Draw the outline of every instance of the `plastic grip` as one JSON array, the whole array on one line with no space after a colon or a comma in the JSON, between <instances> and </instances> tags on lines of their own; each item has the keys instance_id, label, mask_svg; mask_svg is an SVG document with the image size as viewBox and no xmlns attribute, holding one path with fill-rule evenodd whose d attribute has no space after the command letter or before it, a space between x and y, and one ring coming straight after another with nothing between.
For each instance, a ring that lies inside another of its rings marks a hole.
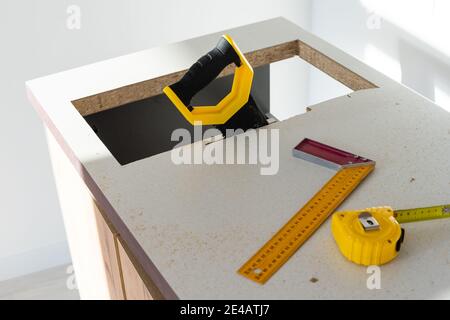
<instances>
[{"instance_id":1,"label":"plastic grip","mask_svg":"<svg viewBox=\"0 0 450 320\"><path fill-rule=\"evenodd\" d=\"M221 38L215 48L210 51L195 62L181 79L176 83L169 86L186 106L190 106L190 102L194 95L203 89L219 75L222 70L230 64L235 63L238 68L241 64L239 56L229 42L225 38Z\"/></svg>"}]
</instances>

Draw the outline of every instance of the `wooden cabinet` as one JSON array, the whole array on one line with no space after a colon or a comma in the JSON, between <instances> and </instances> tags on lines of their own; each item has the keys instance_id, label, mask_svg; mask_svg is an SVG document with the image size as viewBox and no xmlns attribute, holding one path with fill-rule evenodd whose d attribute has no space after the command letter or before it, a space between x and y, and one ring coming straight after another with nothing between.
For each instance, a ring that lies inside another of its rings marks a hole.
<instances>
[{"instance_id":1,"label":"wooden cabinet","mask_svg":"<svg viewBox=\"0 0 450 320\"><path fill-rule=\"evenodd\" d=\"M125 298L128 300L153 300L153 298L144 282L137 271L132 262L129 256L122 245L119 240L118 245L118 252L122 269L122 272Z\"/></svg>"},{"instance_id":2,"label":"wooden cabinet","mask_svg":"<svg viewBox=\"0 0 450 320\"><path fill-rule=\"evenodd\" d=\"M110 294L110 298L116 300L153 300L153 298L132 261L132 259L125 249L122 241L112 225L107 222L96 205L96 212L97 226L99 233L99 238L107 281L108 289Z\"/></svg>"},{"instance_id":3,"label":"wooden cabinet","mask_svg":"<svg viewBox=\"0 0 450 320\"><path fill-rule=\"evenodd\" d=\"M111 299L118 300L153 300L153 298L132 261L129 254L125 250L123 242L111 224L108 224L96 205L96 211L97 225L99 233L99 237L107 280L108 287Z\"/></svg>"},{"instance_id":4,"label":"wooden cabinet","mask_svg":"<svg viewBox=\"0 0 450 320\"><path fill-rule=\"evenodd\" d=\"M130 252L125 249L126 245L122 240L112 224L107 220L78 173L51 133L47 129L47 137L54 173L68 241L79 292L82 299L112 299L116 300L131 299L142 299L146 300L153 299L148 289L148 285L152 280L145 274L145 283L132 260L136 261ZM158 292L156 289L151 292ZM154 295L159 299L159 295Z\"/></svg>"},{"instance_id":5,"label":"wooden cabinet","mask_svg":"<svg viewBox=\"0 0 450 320\"><path fill-rule=\"evenodd\" d=\"M118 245L117 234L108 224L103 217L98 207L94 204L99 239L102 255L106 278L109 294L110 292L110 298L114 300L122 300L126 298L123 283L122 268L118 252Z\"/></svg>"}]
</instances>

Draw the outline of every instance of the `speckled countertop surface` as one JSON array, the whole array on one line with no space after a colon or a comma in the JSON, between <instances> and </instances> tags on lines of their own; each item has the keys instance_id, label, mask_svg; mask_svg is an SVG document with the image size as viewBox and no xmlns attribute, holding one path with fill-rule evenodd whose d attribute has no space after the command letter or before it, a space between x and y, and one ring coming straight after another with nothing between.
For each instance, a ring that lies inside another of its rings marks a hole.
<instances>
[{"instance_id":1,"label":"speckled countertop surface","mask_svg":"<svg viewBox=\"0 0 450 320\"><path fill-rule=\"evenodd\" d=\"M375 160L377 164L375 171L340 208L351 209L388 205L398 209L450 203L450 114L431 102L285 20L280 18L229 31L245 52L295 39L301 39L378 86L380 88L360 91L313 106L312 111L271 125L280 130L280 170L276 176L260 176L258 165L173 165L168 151L121 167L69 101L96 93L183 69L215 43L217 34L196 39L196 46L190 46L192 40L118 58L27 82L29 93L35 105L53 133L96 183L96 192L100 192L163 277L179 298L243 298L258 299L295 298L450 298L450 219L405 225L406 237L401 253L395 261L381 268L381 290L369 290L366 285L368 275L365 268L347 262L340 254L331 235L328 220L264 287L251 282L236 273L237 269L332 176L333 172L292 157L291 150L302 138L307 137ZM257 30L265 37L254 37Z\"/></svg>"}]
</instances>

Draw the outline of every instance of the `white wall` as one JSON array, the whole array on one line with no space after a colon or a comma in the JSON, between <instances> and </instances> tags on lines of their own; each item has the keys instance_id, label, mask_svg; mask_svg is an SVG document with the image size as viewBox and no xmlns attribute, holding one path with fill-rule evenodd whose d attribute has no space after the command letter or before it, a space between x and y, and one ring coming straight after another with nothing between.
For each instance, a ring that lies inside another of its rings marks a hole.
<instances>
[{"instance_id":1,"label":"white wall","mask_svg":"<svg viewBox=\"0 0 450 320\"><path fill-rule=\"evenodd\" d=\"M2 0L0 6L0 37L1 41L0 78L1 96L0 139L1 150L0 163L1 172L0 195L0 280L40 270L70 261L59 206L48 156L46 142L41 122L25 98L24 82L29 79L112 57L232 27L282 15L304 28L309 29L310 0L300 1L296 0L272 1L261 0L245 1L231 0L223 2L203 0L191 1L168 0L160 1L138 0L74 0L44 1ZM73 4L81 7L81 30L68 30L66 26L67 7Z\"/></svg>"},{"instance_id":2,"label":"white wall","mask_svg":"<svg viewBox=\"0 0 450 320\"><path fill-rule=\"evenodd\" d=\"M450 42L448 38L450 31L450 1L446 0L344 0L340 1L326 0L314 0L312 8L312 32L341 49L363 61L394 79L401 82L450 111ZM319 90L311 90L309 99L316 99L324 93ZM318 77L311 77L310 87L317 88L321 81Z\"/></svg>"}]
</instances>

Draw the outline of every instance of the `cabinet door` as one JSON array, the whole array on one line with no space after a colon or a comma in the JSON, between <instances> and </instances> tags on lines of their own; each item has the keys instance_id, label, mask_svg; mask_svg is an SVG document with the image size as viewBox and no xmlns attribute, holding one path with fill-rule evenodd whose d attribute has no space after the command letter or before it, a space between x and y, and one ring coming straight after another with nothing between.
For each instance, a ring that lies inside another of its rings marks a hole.
<instances>
[{"instance_id":1,"label":"cabinet door","mask_svg":"<svg viewBox=\"0 0 450 320\"><path fill-rule=\"evenodd\" d=\"M107 223L96 204L94 202L94 206L96 218L98 233L104 265L107 283L109 290L111 300L124 300L125 298L123 287L123 281L121 273L117 247L118 243L117 234L111 226Z\"/></svg>"},{"instance_id":2,"label":"cabinet door","mask_svg":"<svg viewBox=\"0 0 450 320\"><path fill-rule=\"evenodd\" d=\"M119 240L118 243L118 249L120 260L123 278L125 296L127 300L153 300L152 296L148 290L144 282L137 271L132 262Z\"/></svg>"}]
</instances>

